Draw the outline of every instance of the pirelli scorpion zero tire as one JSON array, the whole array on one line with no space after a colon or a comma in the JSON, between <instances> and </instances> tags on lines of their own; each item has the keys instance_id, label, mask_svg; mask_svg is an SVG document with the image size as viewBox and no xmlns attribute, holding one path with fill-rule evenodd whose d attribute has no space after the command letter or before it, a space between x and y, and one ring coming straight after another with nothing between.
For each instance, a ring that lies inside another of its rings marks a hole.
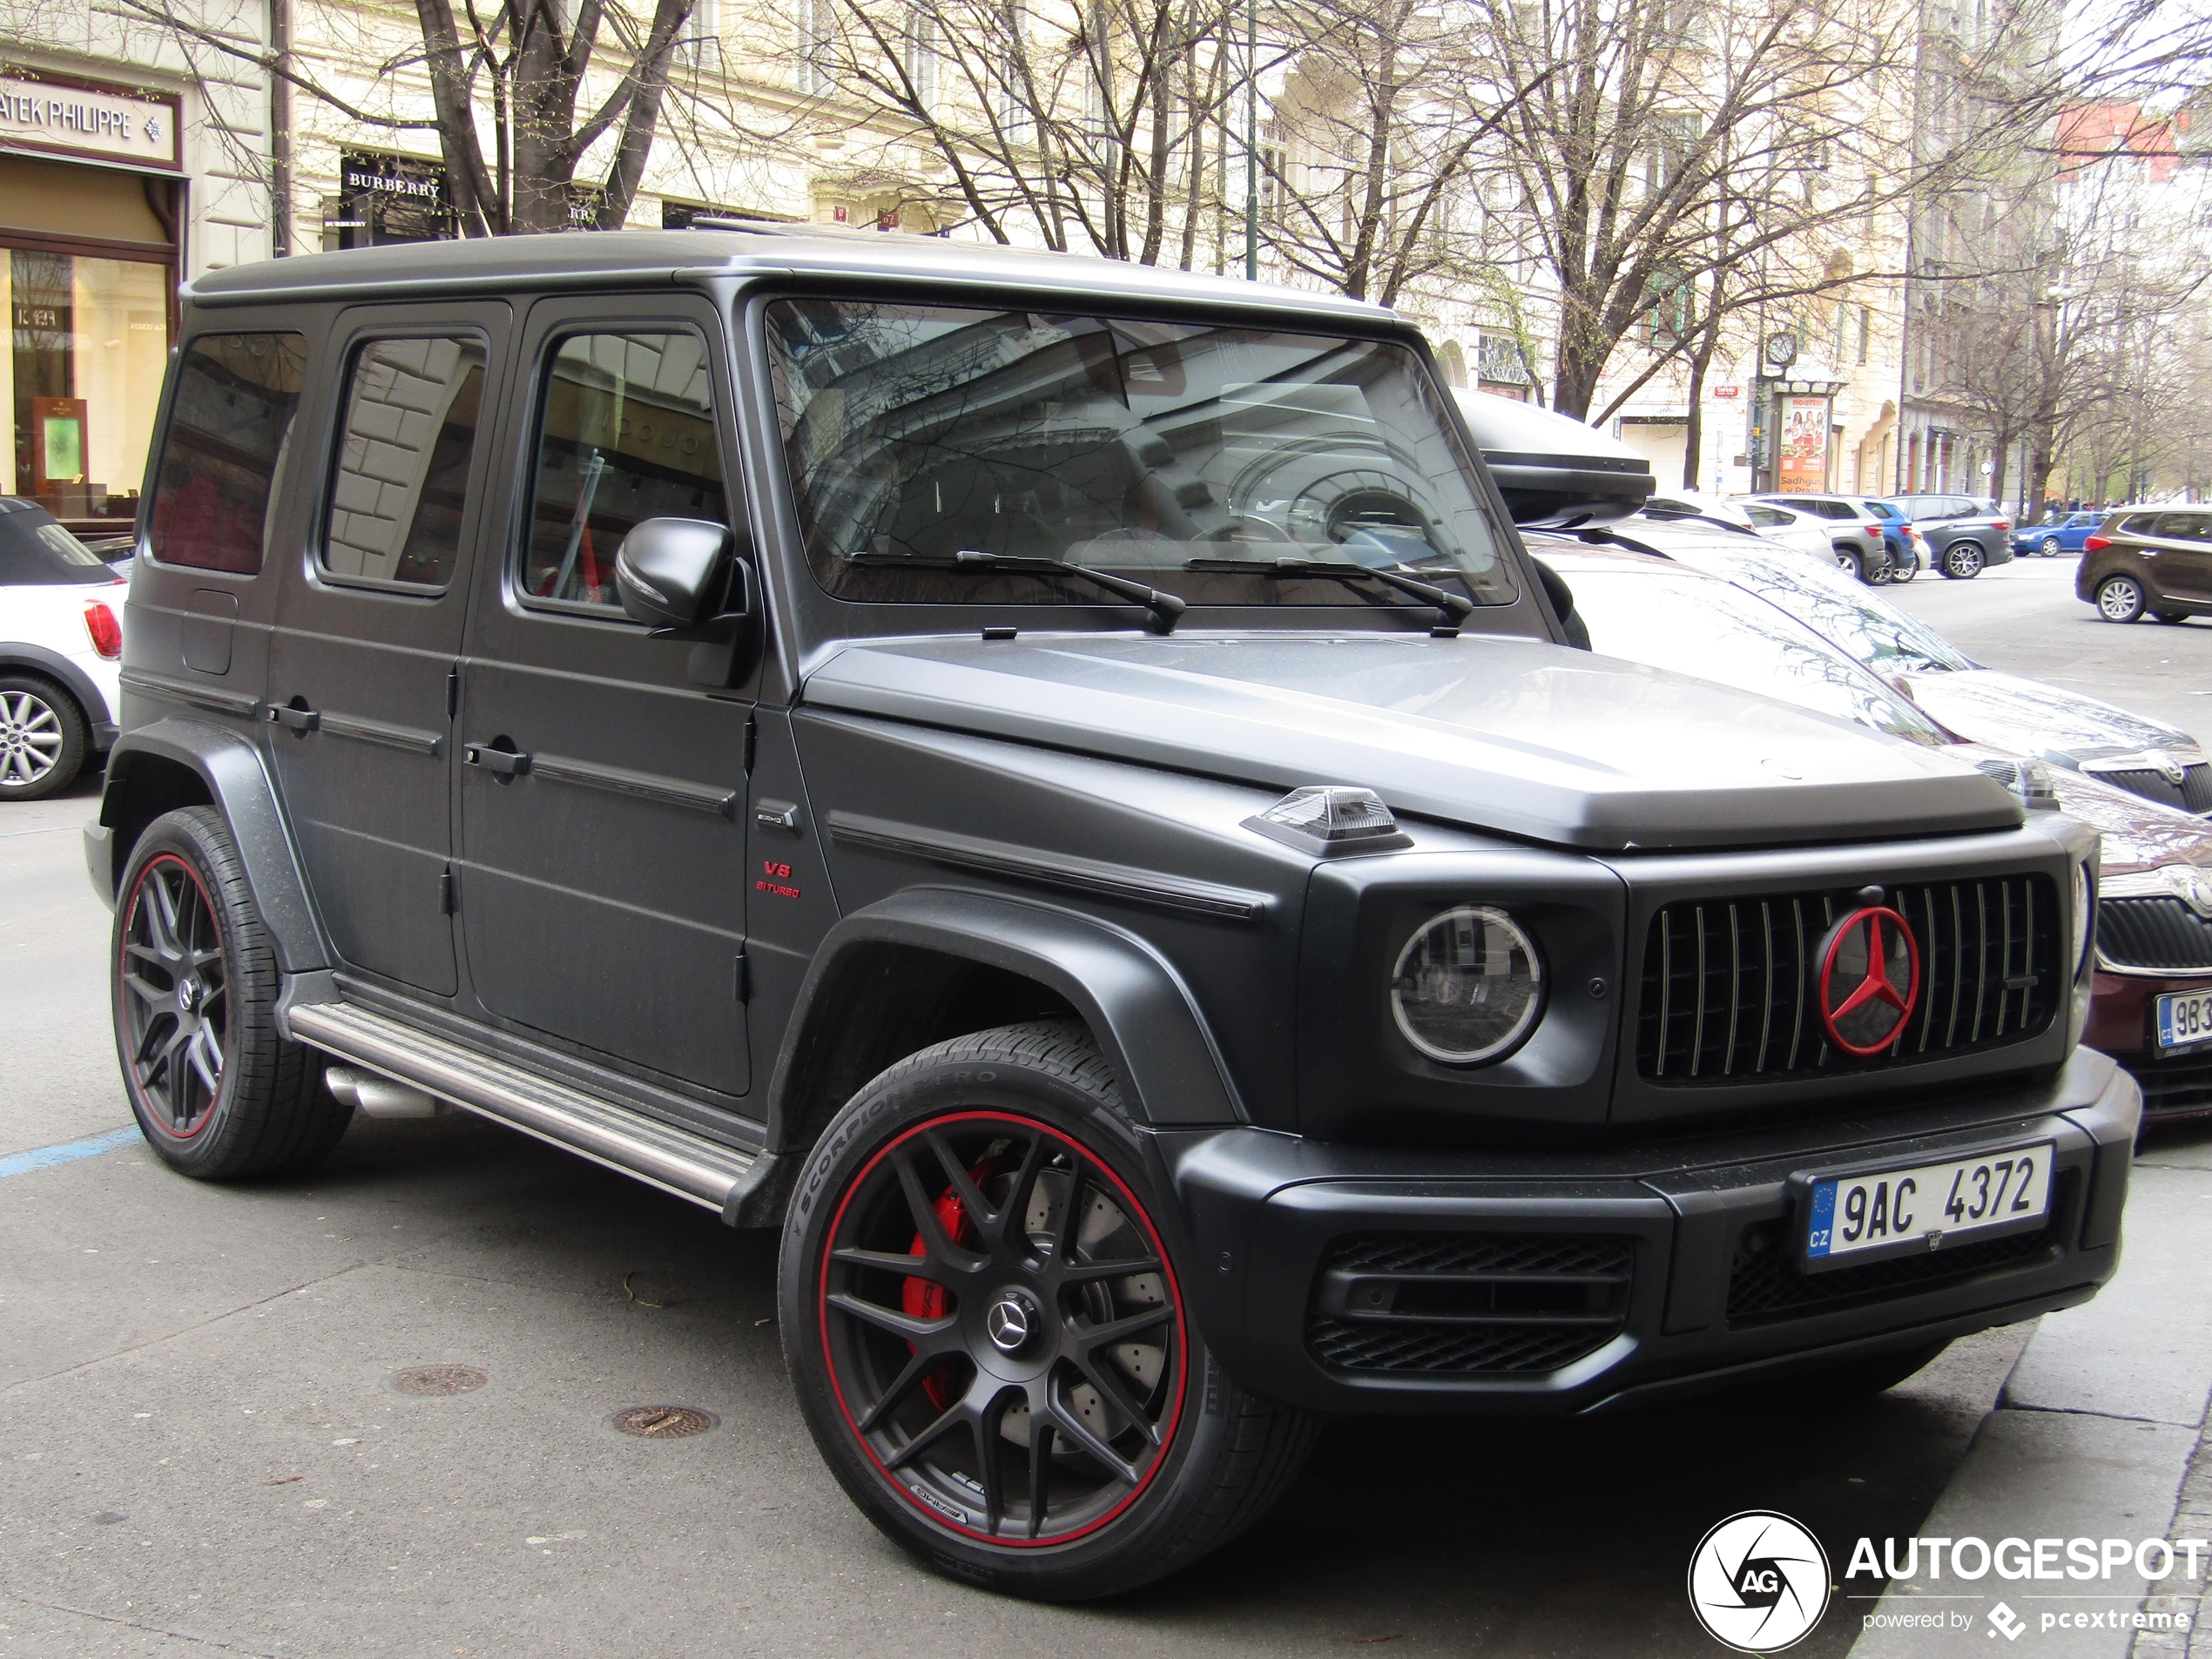
<instances>
[{"instance_id":1,"label":"pirelli scorpion zero tire","mask_svg":"<svg viewBox=\"0 0 2212 1659\"><path fill-rule=\"evenodd\" d=\"M1214 1365L1184 1300L1188 1264L1177 1259L1110 1069L1080 1024L1043 1022L968 1035L912 1055L873 1080L833 1119L806 1162L785 1226L779 1278L779 1325L800 1405L831 1470L869 1519L926 1566L972 1584L1043 1600L1083 1600L1136 1588L1197 1558L1258 1519L1302 1467L1315 1430L1308 1415L1244 1394Z\"/></svg>"},{"instance_id":2,"label":"pirelli scorpion zero tire","mask_svg":"<svg viewBox=\"0 0 2212 1659\"><path fill-rule=\"evenodd\" d=\"M281 1037L273 1015L280 980L273 949L223 819L210 807L172 811L153 822L137 842L118 894L111 948L111 983L118 1056L130 1103L148 1143L174 1169L199 1179L221 1179L285 1171L309 1165L327 1153L344 1132L352 1114L322 1087L322 1066L312 1052Z\"/></svg>"}]
</instances>

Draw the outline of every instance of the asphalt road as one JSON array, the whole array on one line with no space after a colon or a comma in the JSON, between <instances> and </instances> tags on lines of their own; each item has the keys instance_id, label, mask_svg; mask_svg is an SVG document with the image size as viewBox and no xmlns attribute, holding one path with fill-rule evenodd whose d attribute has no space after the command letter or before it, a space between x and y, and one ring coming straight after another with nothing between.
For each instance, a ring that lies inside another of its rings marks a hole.
<instances>
[{"instance_id":1,"label":"asphalt road","mask_svg":"<svg viewBox=\"0 0 2212 1659\"><path fill-rule=\"evenodd\" d=\"M1908 585L1885 587L1882 593L1920 617L1984 664L2047 680L2169 722L2204 741L2212 738L2212 618L2166 625L2151 620L2121 626L2103 622L2092 607L2072 595L2078 558L2067 555L2050 559L2019 559L1960 583L1925 572Z\"/></svg>"},{"instance_id":2,"label":"asphalt road","mask_svg":"<svg viewBox=\"0 0 2212 1659\"><path fill-rule=\"evenodd\" d=\"M1338 1424L1277 1514L1237 1544L1168 1583L1111 1605L1050 1609L995 1599L918 1572L860 1519L819 1465L786 1391L772 1322L772 1241L470 1117L356 1126L313 1179L212 1188L171 1176L136 1143L44 1168L7 1156L126 1126L102 995L107 916L85 888L74 827L92 808L91 790L0 819L0 1656L565 1656L1078 1654L1711 1655L1682 1591L1690 1548L1714 1521L1746 1507L1781 1508L1828 1538L1909 1532L1942 1489L2027 1333L1978 1337L1884 1399L1824 1413L1678 1408L1571 1425ZM2033 672L2212 641L2212 630L2074 628L2070 593L2033 565L1960 585L1924 582L1904 597L1993 663ZM670 1443L617 1434L612 1413L664 1403L716 1413L711 1432ZM435 1363L479 1368L483 1388L442 1399L397 1393L395 1372ZM1848 1648L1856 1627L1833 1613L1797 1651L1829 1659Z\"/></svg>"}]
</instances>

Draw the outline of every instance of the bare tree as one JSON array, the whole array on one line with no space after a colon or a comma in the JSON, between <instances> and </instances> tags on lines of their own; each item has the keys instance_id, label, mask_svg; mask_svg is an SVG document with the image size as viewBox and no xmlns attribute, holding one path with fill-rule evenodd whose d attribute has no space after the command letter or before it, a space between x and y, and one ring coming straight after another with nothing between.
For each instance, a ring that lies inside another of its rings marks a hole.
<instances>
[{"instance_id":1,"label":"bare tree","mask_svg":"<svg viewBox=\"0 0 2212 1659\"><path fill-rule=\"evenodd\" d=\"M678 43L689 20L695 0L655 0L650 15L611 0L501 0L489 5L466 0L415 0L420 39L375 64L366 91L351 96L336 78L303 67L303 57L208 27L158 0L119 0L128 12L199 48L249 62L350 121L374 131L435 133L442 155L459 228L464 236L570 229L580 200L590 206L590 222L601 228L619 226L626 219L656 139ZM427 77L429 111L422 115L396 113L391 86L417 74ZM589 151L611 134L616 142L604 179L595 182L576 177ZM603 59L614 67L595 101L587 99L594 67Z\"/></svg>"}]
</instances>

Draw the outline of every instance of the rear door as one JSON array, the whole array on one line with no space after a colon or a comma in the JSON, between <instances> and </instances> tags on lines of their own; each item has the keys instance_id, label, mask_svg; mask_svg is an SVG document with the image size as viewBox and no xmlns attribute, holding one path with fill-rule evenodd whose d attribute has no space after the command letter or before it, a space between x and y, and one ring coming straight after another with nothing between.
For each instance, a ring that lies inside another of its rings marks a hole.
<instances>
[{"instance_id":1,"label":"rear door","mask_svg":"<svg viewBox=\"0 0 2212 1659\"><path fill-rule=\"evenodd\" d=\"M746 880L741 821L751 705L748 693L693 679L692 667L713 653L650 634L623 615L613 583L622 537L637 521L659 515L732 523L736 448L726 428L731 401L723 322L702 300L660 294L549 299L534 303L525 319L504 468L516 483L497 557L482 575L460 676L461 921L473 995L486 1014L600 1057L728 1096L747 1092L750 1067L741 1002Z\"/></svg>"},{"instance_id":2,"label":"rear door","mask_svg":"<svg viewBox=\"0 0 2212 1659\"><path fill-rule=\"evenodd\" d=\"M334 333L336 397L322 421L307 547L286 563L267 683L271 755L321 913L341 959L353 968L444 998L458 988L450 912L452 702L489 457L484 444L511 334L510 307L497 302L360 307L341 314Z\"/></svg>"}]
</instances>

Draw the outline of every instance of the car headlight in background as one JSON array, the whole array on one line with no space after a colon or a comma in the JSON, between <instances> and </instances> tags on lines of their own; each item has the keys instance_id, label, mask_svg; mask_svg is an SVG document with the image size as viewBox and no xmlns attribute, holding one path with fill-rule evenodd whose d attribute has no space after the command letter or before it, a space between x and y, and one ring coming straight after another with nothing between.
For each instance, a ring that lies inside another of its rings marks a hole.
<instances>
[{"instance_id":1,"label":"car headlight in background","mask_svg":"<svg viewBox=\"0 0 2212 1659\"><path fill-rule=\"evenodd\" d=\"M1531 939L1504 911L1489 907L1459 906L1438 914L1412 936L1400 951L1392 976L1391 1003L1397 1027L1420 1054L1446 1065L1471 1065L1498 1057L1521 1042L1541 1013L1544 991L1543 964Z\"/></svg>"}]
</instances>

